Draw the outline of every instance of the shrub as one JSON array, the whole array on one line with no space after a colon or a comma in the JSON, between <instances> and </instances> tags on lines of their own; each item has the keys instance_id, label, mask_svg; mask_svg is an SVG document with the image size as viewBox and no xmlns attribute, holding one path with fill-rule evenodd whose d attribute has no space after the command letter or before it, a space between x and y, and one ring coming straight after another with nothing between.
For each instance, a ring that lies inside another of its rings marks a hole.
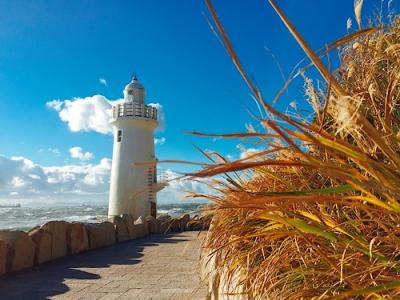
<instances>
[{"instance_id":1,"label":"shrub","mask_svg":"<svg viewBox=\"0 0 400 300\"><path fill-rule=\"evenodd\" d=\"M255 97L268 113L269 117L260 120L266 131L223 135L227 138L237 137L257 139L266 146L264 150L233 162L222 159L198 172L195 176L202 177L224 175L226 180L219 180L215 187L223 195L210 195L209 199L216 204L211 212L215 216L205 245L216 258L216 269L232 275L240 268L240 282L250 299L336 299L387 298L398 299L400 295L400 148L400 115L398 107L400 99L400 21L394 18L388 26L365 29L346 36L332 44L329 49L340 47L341 65L333 74L328 71L319 57L308 45L276 4L270 0L271 5L307 54L326 82L326 89L317 91L310 80L306 80L307 94L314 110L314 119L300 119L280 112L267 102L245 72L210 1L206 1L220 36L231 58Z\"/></svg>"}]
</instances>

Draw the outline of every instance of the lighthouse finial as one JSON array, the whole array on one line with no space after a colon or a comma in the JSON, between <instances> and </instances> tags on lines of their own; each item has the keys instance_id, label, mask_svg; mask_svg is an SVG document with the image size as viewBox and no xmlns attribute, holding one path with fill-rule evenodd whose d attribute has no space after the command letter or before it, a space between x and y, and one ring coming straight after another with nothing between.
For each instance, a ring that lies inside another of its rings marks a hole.
<instances>
[{"instance_id":1,"label":"lighthouse finial","mask_svg":"<svg viewBox=\"0 0 400 300\"><path fill-rule=\"evenodd\" d=\"M133 72L133 77L132 75L133 81L137 81L138 79L136 72Z\"/></svg>"}]
</instances>

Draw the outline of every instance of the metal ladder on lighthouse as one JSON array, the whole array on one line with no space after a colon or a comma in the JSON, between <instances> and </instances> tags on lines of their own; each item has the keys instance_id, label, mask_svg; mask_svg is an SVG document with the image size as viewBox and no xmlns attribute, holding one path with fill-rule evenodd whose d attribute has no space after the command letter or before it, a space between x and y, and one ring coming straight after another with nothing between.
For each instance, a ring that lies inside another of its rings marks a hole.
<instances>
[{"instance_id":1,"label":"metal ladder on lighthouse","mask_svg":"<svg viewBox=\"0 0 400 300\"><path fill-rule=\"evenodd\" d=\"M149 169L148 172L148 193L147 197L150 205L150 215L153 215L151 216L156 217L157 212L156 211L156 204L154 196L154 186L157 182L157 178L156 169Z\"/></svg>"}]
</instances>

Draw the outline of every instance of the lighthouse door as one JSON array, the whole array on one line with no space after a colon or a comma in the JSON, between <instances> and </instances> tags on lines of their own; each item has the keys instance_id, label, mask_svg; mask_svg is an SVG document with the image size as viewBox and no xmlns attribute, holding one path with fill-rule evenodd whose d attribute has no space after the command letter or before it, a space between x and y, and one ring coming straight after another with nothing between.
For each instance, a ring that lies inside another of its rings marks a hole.
<instances>
[{"instance_id":1,"label":"lighthouse door","mask_svg":"<svg viewBox=\"0 0 400 300\"><path fill-rule=\"evenodd\" d=\"M157 214L156 203L152 201L150 201L150 215L154 217L155 219L157 216Z\"/></svg>"}]
</instances>

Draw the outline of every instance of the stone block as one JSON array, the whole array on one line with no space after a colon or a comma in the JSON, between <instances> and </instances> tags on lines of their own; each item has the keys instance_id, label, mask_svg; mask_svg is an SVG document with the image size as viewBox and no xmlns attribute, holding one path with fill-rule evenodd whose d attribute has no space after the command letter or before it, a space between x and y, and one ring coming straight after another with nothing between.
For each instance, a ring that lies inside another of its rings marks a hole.
<instances>
[{"instance_id":1,"label":"stone block","mask_svg":"<svg viewBox=\"0 0 400 300\"><path fill-rule=\"evenodd\" d=\"M109 222L104 222L100 223L89 223L85 224L86 229L88 234L89 249L95 249L115 244L116 240L115 228L113 224Z\"/></svg>"},{"instance_id":2,"label":"stone block","mask_svg":"<svg viewBox=\"0 0 400 300\"><path fill-rule=\"evenodd\" d=\"M85 224L85 225L88 235L89 248L90 250L100 248L105 246L103 231L102 230L100 224L90 223Z\"/></svg>"},{"instance_id":3,"label":"stone block","mask_svg":"<svg viewBox=\"0 0 400 300\"><path fill-rule=\"evenodd\" d=\"M52 238L50 233L38 227L32 230L28 233L30 237L31 237L35 244L35 252L34 263L37 264L41 264L45 262L50 261L52 258Z\"/></svg>"},{"instance_id":4,"label":"stone block","mask_svg":"<svg viewBox=\"0 0 400 300\"><path fill-rule=\"evenodd\" d=\"M122 218L125 223L125 225L127 229L129 237L129 239L134 239L138 237L135 235L134 222L135 221L133 216L131 215L124 214L123 216L122 214Z\"/></svg>"},{"instance_id":5,"label":"stone block","mask_svg":"<svg viewBox=\"0 0 400 300\"><path fill-rule=\"evenodd\" d=\"M64 221L51 221L41 226L43 227L40 227L48 232L49 232L52 238L52 259L55 259L60 258L66 256L67 252L67 231L68 223Z\"/></svg>"},{"instance_id":6,"label":"stone block","mask_svg":"<svg viewBox=\"0 0 400 300\"><path fill-rule=\"evenodd\" d=\"M171 219L172 218L168 215L162 215L158 217L157 216L157 220L159 224L159 229L160 233L166 233L168 230L169 226L169 222Z\"/></svg>"},{"instance_id":7,"label":"stone block","mask_svg":"<svg viewBox=\"0 0 400 300\"><path fill-rule=\"evenodd\" d=\"M186 230L187 225L190 220L190 216L189 214L185 214L183 215L179 218L180 226L180 231L182 231Z\"/></svg>"},{"instance_id":8,"label":"stone block","mask_svg":"<svg viewBox=\"0 0 400 300\"><path fill-rule=\"evenodd\" d=\"M111 223L106 221L101 223L100 222L100 227L104 235L104 245L107 246L114 245L116 242L116 233L114 225Z\"/></svg>"},{"instance_id":9,"label":"stone block","mask_svg":"<svg viewBox=\"0 0 400 300\"><path fill-rule=\"evenodd\" d=\"M134 234L135 238L139 238L143 237L147 235L146 230L146 225L144 224L134 224Z\"/></svg>"},{"instance_id":10,"label":"stone block","mask_svg":"<svg viewBox=\"0 0 400 300\"><path fill-rule=\"evenodd\" d=\"M0 241L0 276L4 275L6 273L7 269L6 270L7 264L7 246L5 242L1 240Z\"/></svg>"},{"instance_id":11,"label":"stone block","mask_svg":"<svg viewBox=\"0 0 400 300\"><path fill-rule=\"evenodd\" d=\"M208 230L211 225L212 219L212 215L196 215L188 222L186 226L186 230L195 231L197 231Z\"/></svg>"},{"instance_id":12,"label":"stone block","mask_svg":"<svg viewBox=\"0 0 400 300\"><path fill-rule=\"evenodd\" d=\"M134 225L135 223L134 229L135 227L135 234L139 237L143 237L149 234L148 229L146 222L141 215L136 221L135 219Z\"/></svg>"},{"instance_id":13,"label":"stone block","mask_svg":"<svg viewBox=\"0 0 400 300\"><path fill-rule=\"evenodd\" d=\"M116 238L118 242L121 242L126 241L130 239L130 237L126 223L123 217L119 216L113 216L113 217L109 219L114 225L116 234Z\"/></svg>"},{"instance_id":14,"label":"stone block","mask_svg":"<svg viewBox=\"0 0 400 300\"><path fill-rule=\"evenodd\" d=\"M160 231L160 227L158 221L152 216L147 216L146 219L148 229L150 233L159 233Z\"/></svg>"},{"instance_id":15,"label":"stone block","mask_svg":"<svg viewBox=\"0 0 400 300\"><path fill-rule=\"evenodd\" d=\"M177 232L181 231L181 223L179 219L177 218L171 218L173 219L169 220L168 225L168 231L173 232Z\"/></svg>"},{"instance_id":16,"label":"stone block","mask_svg":"<svg viewBox=\"0 0 400 300\"><path fill-rule=\"evenodd\" d=\"M72 223L68 225L67 230L67 250L68 254L74 254L82 252L88 250L89 246L88 236L87 231L84 225L80 223Z\"/></svg>"},{"instance_id":17,"label":"stone block","mask_svg":"<svg viewBox=\"0 0 400 300\"><path fill-rule=\"evenodd\" d=\"M6 245L7 250L6 267L7 272L13 272L32 267L34 262L35 250L35 244L31 238L26 232L20 231L16 231L0 230L0 238Z\"/></svg>"},{"instance_id":18,"label":"stone block","mask_svg":"<svg viewBox=\"0 0 400 300\"><path fill-rule=\"evenodd\" d=\"M135 221L134 223L137 224L144 224L145 222L144 218L142 217L144 216L139 216Z\"/></svg>"},{"instance_id":19,"label":"stone block","mask_svg":"<svg viewBox=\"0 0 400 300\"><path fill-rule=\"evenodd\" d=\"M171 219L171 218L172 217L167 214L163 214L165 215L161 215L157 217L157 219L159 222L163 222L167 221Z\"/></svg>"},{"instance_id":20,"label":"stone block","mask_svg":"<svg viewBox=\"0 0 400 300\"><path fill-rule=\"evenodd\" d=\"M203 227L202 223L198 220L192 220L187 223L186 230L191 231L200 231L204 228Z\"/></svg>"},{"instance_id":21,"label":"stone block","mask_svg":"<svg viewBox=\"0 0 400 300\"><path fill-rule=\"evenodd\" d=\"M212 221L212 215L205 215L200 217L200 220L203 226L202 230L208 230L210 228Z\"/></svg>"}]
</instances>

